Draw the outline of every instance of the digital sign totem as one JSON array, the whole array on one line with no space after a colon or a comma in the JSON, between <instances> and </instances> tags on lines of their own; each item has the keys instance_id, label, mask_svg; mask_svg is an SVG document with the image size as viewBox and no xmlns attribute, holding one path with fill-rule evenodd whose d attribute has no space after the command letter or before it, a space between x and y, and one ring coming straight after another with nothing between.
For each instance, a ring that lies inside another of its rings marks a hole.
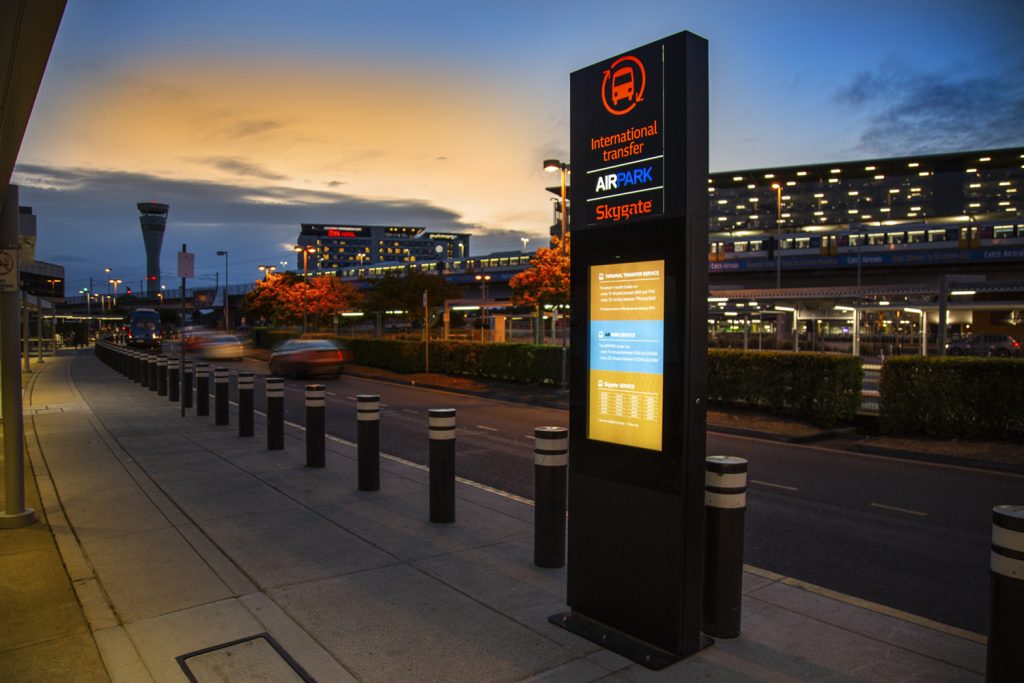
<instances>
[{"instance_id":1,"label":"digital sign totem","mask_svg":"<svg viewBox=\"0 0 1024 683\"><path fill-rule=\"evenodd\" d=\"M703 559L706 357L708 113L707 40L685 31L571 73L571 124L572 328L567 612L550 620L651 668L659 668L699 650Z\"/></svg>"}]
</instances>

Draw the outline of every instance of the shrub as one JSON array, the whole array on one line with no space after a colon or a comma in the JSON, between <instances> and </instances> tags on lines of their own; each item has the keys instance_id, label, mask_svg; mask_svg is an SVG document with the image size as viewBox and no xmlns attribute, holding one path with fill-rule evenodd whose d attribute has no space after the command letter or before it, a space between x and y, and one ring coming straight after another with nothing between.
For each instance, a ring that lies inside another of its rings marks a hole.
<instances>
[{"instance_id":1,"label":"shrub","mask_svg":"<svg viewBox=\"0 0 1024 683\"><path fill-rule=\"evenodd\" d=\"M854 419L861 400L862 369L858 358L822 353L756 352L710 349L708 355L708 395L711 402L723 405L764 409L774 414L796 417L824 426Z\"/></svg>"},{"instance_id":2,"label":"shrub","mask_svg":"<svg viewBox=\"0 0 1024 683\"><path fill-rule=\"evenodd\" d=\"M1021 439L1024 435L1024 362L1012 359L983 358L911 357L894 357L884 364L880 378L880 428L887 433L916 433L942 437L1005 439Z\"/></svg>"}]
</instances>

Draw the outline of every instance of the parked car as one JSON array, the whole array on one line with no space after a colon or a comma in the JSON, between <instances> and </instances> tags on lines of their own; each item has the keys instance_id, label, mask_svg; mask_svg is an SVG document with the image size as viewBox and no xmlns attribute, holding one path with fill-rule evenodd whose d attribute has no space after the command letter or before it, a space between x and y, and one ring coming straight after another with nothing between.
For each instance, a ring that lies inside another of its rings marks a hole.
<instances>
[{"instance_id":1,"label":"parked car","mask_svg":"<svg viewBox=\"0 0 1024 683\"><path fill-rule=\"evenodd\" d=\"M957 341L947 344L947 355L954 356L970 355L981 356L993 356L1008 357L1021 355L1021 346L1019 341L1008 335L986 334L974 334Z\"/></svg>"},{"instance_id":2,"label":"parked car","mask_svg":"<svg viewBox=\"0 0 1024 683\"><path fill-rule=\"evenodd\" d=\"M244 349L242 344L238 338L232 335L211 335L203 338L198 347L200 353L204 358L214 360L242 360L244 356Z\"/></svg>"},{"instance_id":3,"label":"parked car","mask_svg":"<svg viewBox=\"0 0 1024 683\"><path fill-rule=\"evenodd\" d=\"M281 343L273 349L269 363L270 374L289 376L312 376L316 375L338 377L342 372L344 363L352 359L351 351L343 345L330 340L310 339L291 339Z\"/></svg>"}]
</instances>

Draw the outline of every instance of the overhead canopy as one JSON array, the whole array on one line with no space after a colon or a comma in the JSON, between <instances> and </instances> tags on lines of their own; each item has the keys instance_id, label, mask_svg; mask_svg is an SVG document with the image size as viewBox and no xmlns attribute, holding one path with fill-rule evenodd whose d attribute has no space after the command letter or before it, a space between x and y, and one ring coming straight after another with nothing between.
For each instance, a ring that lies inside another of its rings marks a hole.
<instances>
[{"instance_id":1,"label":"overhead canopy","mask_svg":"<svg viewBox=\"0 0 1024 683\"><path fill-rule=\"evenodd\" d=\"M66 0L4 0L0 5L0 210L2 210L13 170L44 72L66 4Z\"/></svg>"}]
</instances>

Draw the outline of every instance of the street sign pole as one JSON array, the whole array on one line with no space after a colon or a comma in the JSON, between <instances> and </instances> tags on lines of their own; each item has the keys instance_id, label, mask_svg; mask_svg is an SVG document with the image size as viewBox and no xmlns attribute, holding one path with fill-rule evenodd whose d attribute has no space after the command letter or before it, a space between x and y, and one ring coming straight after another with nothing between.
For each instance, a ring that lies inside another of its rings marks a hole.
<instances>
[{"instance_id":1,"label":"street sign pole","mask_svg":"<svg viewBox=\"0 0 1024 683\"><path fill-rule=\"evenodd\" d=\"M178 274L181 279L181 328L179 334L180 367L184 370L185 362L185 336L184 332L185 324L186 302L186 278L190 277L194 277L194 254L187 253L187 246L183 242L181 251L178 257ZM185 407L185 402L181 400L181 416L185 417L186 412ZM179 380L182 384L182 392L184 389L184 373L182 370Z\"/></svg>"}]
</instances>

